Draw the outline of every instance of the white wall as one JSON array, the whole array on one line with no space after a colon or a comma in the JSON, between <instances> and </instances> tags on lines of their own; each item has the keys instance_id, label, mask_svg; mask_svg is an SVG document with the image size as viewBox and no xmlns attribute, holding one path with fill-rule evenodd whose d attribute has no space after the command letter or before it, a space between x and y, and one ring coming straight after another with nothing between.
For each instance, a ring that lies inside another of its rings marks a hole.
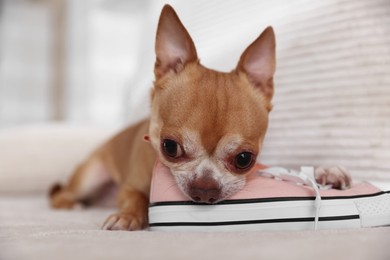
<instances>
[{"instance_id":1,"label":"white wall","mask_svg":"<svg viewBox=\"0 0 390 260\"><path fill-rule=\"evenodd\" d=\"M261 159L264 163L294 167L304 164L342 164L350 168L358 176L364 176L368 171L373 177L382 178L390 175L390 1L386 0L330 0L326 1L314 0L237 1L231 0L199 1L173 1L167 1L173 5L195 41L202 64L227 72L234 67L242 51L268 25L272 25L276 31L278 60L274 104L269 130ZM121 125L135 121L148 114L148 95L153 80L154 38L158 16L165 1L90 0L86 1L68 0L68 37L66 93L66 122L80 124ZM50 116L49 96L50 84L50 14L44 7L31 7L31 1L9 1L5 2L5 13L1 17L0 126L49 120Z\"/></svg>"},{"instance_id":2,"label":"white wall","mask_svg":"<svg viewBox=\"0 0 390 260\"><path fill-rule=\"evenodd\" d=\"M28 1L4 1L1 12L0 17L0 126L22 123L42 122L50 118L50 83L52 79L50 74L51 58L50 60L52 42L49 36L51 30L50 15L46 6L35 5Z\"/></svg>"}]
</instances>

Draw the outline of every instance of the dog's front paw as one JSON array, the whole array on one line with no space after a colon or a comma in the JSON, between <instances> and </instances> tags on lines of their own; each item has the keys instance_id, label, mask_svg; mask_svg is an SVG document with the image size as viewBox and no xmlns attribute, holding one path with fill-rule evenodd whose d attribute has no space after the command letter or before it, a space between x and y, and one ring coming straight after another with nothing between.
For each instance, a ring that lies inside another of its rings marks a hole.
<instances>
[{"instance_id":1,"label":"dog's front paw","mask_svg":"<svg viewBox=\"0 0 390 260\"><path fill-rule=\"evenodd\" d=\"M333 188L343 190L350 188L352 183L352 180L349 173L348 172L344 167L339 166L329 167L325 167L321 166L315 168L315 178L317 182L318 183L322 185L331 185L332 187Z\"/></svg>"},{"instance_id":2,"label":"dog's front paw","mask_svg":"<svg viewBox=\"0 0 390 260\"><path fill-rule=\"evenodd\" d=\"M57 184L53 186L49 192L50 199L50 203L53 208L60 209L71 209L78 205L79 205L75 199L73 194L65 189L59 184Z\"/></svg>"},{"instance_id":3,"label":"dog's front paw","mask_svg":"<svg viewBox=\"0 0 390 260\"><path fill-rule=\"evenodd\" d=\"M107 230L128 230L133 231L140 230L144 229L147 225L147 219L141 214L137 215L133 214L120 213L116 213L109 216L104 223L102 227L102 229Z\"/></svg>"}]
</instances>

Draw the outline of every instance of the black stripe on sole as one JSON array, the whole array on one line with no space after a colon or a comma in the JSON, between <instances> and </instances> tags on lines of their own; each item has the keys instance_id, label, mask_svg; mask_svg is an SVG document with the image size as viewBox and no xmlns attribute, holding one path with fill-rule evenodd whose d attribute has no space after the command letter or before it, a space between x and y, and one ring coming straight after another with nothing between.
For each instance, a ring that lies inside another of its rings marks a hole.
<instances>
[{"instance_id":1,"label":"black stripe on sole","mask_svg":"<svg viewBox=\"0 0 390 260\"><path fill-rule=\"evenodd\" d=\"M239 204L262 203L272 202L295 201L304 201L315 200L315 196L307 196L303 197L281 197L259 198L244 199L230 200L226 200L213 204L199 203L191 201L166 201L150 203L148 207L162 206L193 205L205 206L216 205L226 205ZM371 197L379 196L385 194L389 194L390 191L382 191L377 193L349 196L324 196L320 198L323 200L327 200L348 199L353 199Z\"/></svg>"},{"instance_id":2,"label":"black stripe on sole","mask_svg":"<svg viewBox=\"0 0 390 260\"><path fill-rule=\"evenodd\" d=\"M308 217L306 218L292 218L274 219L252 220L233 221L215 222L164 222L150 223L149 226L152 227L177 226L220 226L239 225L260 224L281 223L304 222L314 222L315 218L313 217ZM340 221L358 219L360 218L359 215L347 215L343 216L338 216L320 217L319 220L320 222L331 221Z\"/></svg>"}]
</instances>

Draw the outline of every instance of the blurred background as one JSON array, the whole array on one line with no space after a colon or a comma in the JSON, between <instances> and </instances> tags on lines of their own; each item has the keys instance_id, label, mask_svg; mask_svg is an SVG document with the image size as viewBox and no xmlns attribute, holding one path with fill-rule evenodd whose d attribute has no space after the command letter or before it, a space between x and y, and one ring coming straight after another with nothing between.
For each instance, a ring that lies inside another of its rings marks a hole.
<instances>
[{"instance_id":1,"label":"blurred background","mask_svg":"<svg viewBox=\"0 0 390 260\"><path fill-rule=\"evenodd\" d=\"M242 51L270 24L274 27L277 39L277 67L275 96L269 131L261 159L266 163L293 167L306 164L344 164L362 176L368 171L375 177L383 177L386 172L390 177L390 0L330 0L326 1L316 0L249 0L245 1L233 0L162 1L158 0L0 0L0 128L61 122L67 125L82 125L119 128L147 116L149 92L153 82L154 38L158 17L163 5L168 2L174 7L193 38L202 63L206 66L225 72L233 69Z\"/></svg>"}]
</instances>

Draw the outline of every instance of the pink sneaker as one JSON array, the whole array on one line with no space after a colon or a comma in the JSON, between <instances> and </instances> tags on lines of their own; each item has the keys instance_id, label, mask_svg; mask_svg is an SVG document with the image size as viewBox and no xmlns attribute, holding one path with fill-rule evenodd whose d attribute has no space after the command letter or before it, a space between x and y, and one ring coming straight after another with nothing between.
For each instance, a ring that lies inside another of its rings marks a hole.
<instances>
[{"instance_id":1,"label":"pink sneaker","mask_svg":"<svg viewBox=\"0 0 390 260\"><path fill-rule=\"evenodd\" d=\"M390 192L381 190L366 182L357 183L347 190L338 190L332 189L320 190L310 177L302 173L292 172L282 168L263 168L258 166L256 171L248 177L246 187L229 199L213 205L200 204L190 201L179 189L176 185L173 177L168 168L157 162L154 169L150 196L149 215L150 230L157 231L248 231L271 230L300 230L372 227L390 225Z\"/></svg>"}]
</instances>

